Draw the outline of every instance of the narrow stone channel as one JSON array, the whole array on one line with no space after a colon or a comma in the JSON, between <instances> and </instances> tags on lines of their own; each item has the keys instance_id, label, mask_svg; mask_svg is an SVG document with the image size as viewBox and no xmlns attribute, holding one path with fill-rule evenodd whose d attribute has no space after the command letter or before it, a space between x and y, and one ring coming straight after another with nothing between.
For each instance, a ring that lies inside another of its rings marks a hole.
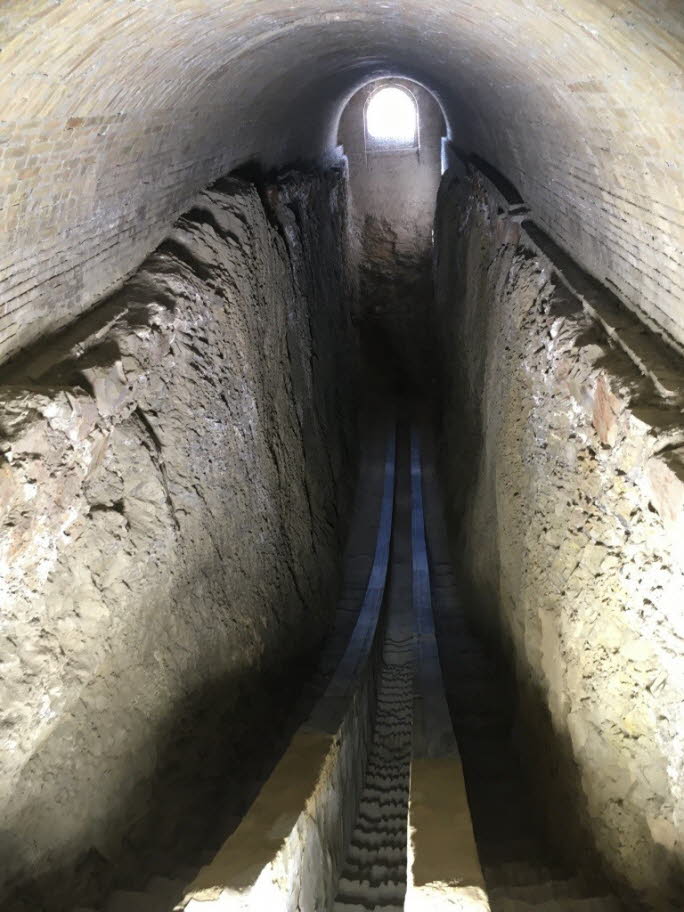
<instances>
[{"instance_id":1,"label":"narrow stone channel","mask_svg":"<svg viewBox=\"0 0 684 912\"><path fill-rule=\"evenodd\" d=\"M406 431L400 428L398 436L394 523L391 548L389 584L386 599L385 630L374 734L356 823L351 839L335 905L335 912L364 912L375 909L393 912L403 909L406 883L408 803L412 738L414 651L414 625L411 598L410 490Z\"/></svg>"}]
</instances>

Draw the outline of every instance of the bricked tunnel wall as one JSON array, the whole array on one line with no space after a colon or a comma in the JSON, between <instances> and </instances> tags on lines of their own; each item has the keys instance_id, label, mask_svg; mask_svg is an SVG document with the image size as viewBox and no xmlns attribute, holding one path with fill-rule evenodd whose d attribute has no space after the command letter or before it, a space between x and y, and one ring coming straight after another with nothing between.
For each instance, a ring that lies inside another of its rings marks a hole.
<instances>
[{"instance_id":1,"label":"bricked tunnel wall","mask_svg":"<svg viewBox=\"0 0 684 912\"><path fill-rule=\"evenodd\" d=\"M334 144L336 121L343 103L366 79L395 71L420 80L433 89L445 105L455 143L491 161L520 188L542 226L593 274L610 284L625 301L672 340L684 342L681 281L676 274L682 239L681 198L683 8L671 0L524 0L447 0L302 2L293 7L277 0L243 3L214 0L132 0L128 3L14 0L0 11L0 100L2 104L0 131L0 357L7 358L37 337L71 320L133 271L201 186L238 163L257 157L267 165L320 154Z\"/></svg>"}]
</instances>

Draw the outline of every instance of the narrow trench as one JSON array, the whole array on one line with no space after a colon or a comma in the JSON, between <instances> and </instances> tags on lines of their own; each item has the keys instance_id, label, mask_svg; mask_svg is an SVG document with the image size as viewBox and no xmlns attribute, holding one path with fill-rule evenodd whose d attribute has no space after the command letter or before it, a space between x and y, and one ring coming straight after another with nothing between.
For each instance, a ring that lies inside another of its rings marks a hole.
<instances>
[{"instance_id":1,"label":"narrow trench","mask_svg":"<svg viewBox=\"0 0 684 912\"><path fill-rule=\"evenodd\" d=\"M333 912L352 912L360 908L380 907L390 912L403 909L406 884L408 806L412 738L414 626L411 598L411 503L407 454L406 428L400 425L397 440L395 503L385 615L385 629L373 740L369 752L364 787L361 795L357 819L349 845Z\"/></svg>"},{"instance_id":2,"label":"narrow trench","mask_svg":"<svg viewBox=\"0 0 684 912\"><path fill-rule=\"evenodd\" d=\"M355 818L344 851L332 909L336 912L398 912L406 908L409 856L412 752L415 746L414 705L416 694L416 621L413 600L412 507L410 434L417 427L423 446L423 492L432 607L444 690L463 768L476 843L483 874L487 900L471 908L507 912L617 912L622 908L601 884L578 875L554 857L538 821L531 792L512 743L514 694L501 662L471 628L451 565L434 442L434 404L405 397L413 385L394 346L383 353L382 333L375 324L363 335L366 404L361 421L364 453L345 561L345 577L334 625L321 650L316 673L308 679L260 776L252 776L244 802L245 814L267 782L292 733L322 697L349 642L369 576L382 499L384 442L388 429L396 423L396 475L389 565L384 605L383 636L373 728ZM103 905L104 912L169 912L170 908L194 910L202 905L182 899L199 868L179 866L150 879L141 890L116 890ZM197 858L200 865L211 865L221 849L220 840L206 846ZM352 789L342 800L347 814L355 801ZM241 821L237 816L221 837L224 841Z\"/></svg>"},{"instance_id":3,"label":"narrow trench","mask_svg":"<svg viewBox=\"0 0 684 912\"><path fill-rule=\"evenodd\" d=\"M557 858L544 834L532 793L513 746L514 695L503 664L469 625L450 561L431 428L424 424L420 433L425 441L423 487L433 609L445 693L462 763L475 836L491 912L618 912L623 908L599 879L580 875ZM373 737L356 823L350 839L333 912L399 912L405 908L414 682L415 621L411 595L411 503L408 461L408 427L402 423L398 430L396 494L382 664ZM424 415L430 411L403 402L397 412Z\"/></svg>"}]
</instances>

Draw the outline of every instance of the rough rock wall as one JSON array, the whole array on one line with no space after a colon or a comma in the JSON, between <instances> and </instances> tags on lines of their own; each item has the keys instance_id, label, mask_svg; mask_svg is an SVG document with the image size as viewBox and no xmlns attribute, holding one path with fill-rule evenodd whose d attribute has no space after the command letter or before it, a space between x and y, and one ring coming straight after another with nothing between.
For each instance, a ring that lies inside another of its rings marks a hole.
<instances>
[{"instance_id":1,"label":"rough rock wall","mask_svg":"<svg viewBox=\"0 0 684 912\"><path fill-rule=\"evenodd\" d=\"M348 312L353 289L347 246L346 176L341 168L319 173L289 173L260 191L245 181L226 178L199 195L165 241L118 294L3 378L0 465L2 628L1 640L2 830L0 870L14 888L31 876L29 909L48 908L63 884L76 884L84 898L96 895L115 865L120 876L154 849L167 857L190 842L205 843L212 822L206 806L234 814L270 743L331 613L353 467L353 400L356 357Z\"/></svg>"},{"instance_id":2,"label":"rough rock wall","mask_svg":"<svg viewBox=\"0 0 684 912\"><path fill-rule=\"evenodd\" d=\"M488 183L476 175L459 183L447 175L441 188L437 219L436 318L440 333L444 407L443 450L452 526L458 532L455 550L474 621L503 646L515 671L519 693L520 740L531 776L545 799L550 832L589 867L600 857L614 881L639 895L650 909L682 908L684 861L684 437L681 365L662 351L662 364L669 365L667 396L633 362L588 313Z\"/></svg>"},{"instance_id":3,"label":"rough rock wall","mask_svg":"<svg viewBox=\"0 0 684 912\"><path fill-rule=\"evenodd\" d=\"M432 260L431 235L421 235L411 230L416 225L409 219L398 222L366 212L359 226L359 273L360 307L363 333L370 349L382 353L382 357L398 380L409 389L422 386L429 340L425 330L428 324L426 317L432 292L431 270Z\"/></svg>"}]
</instances>

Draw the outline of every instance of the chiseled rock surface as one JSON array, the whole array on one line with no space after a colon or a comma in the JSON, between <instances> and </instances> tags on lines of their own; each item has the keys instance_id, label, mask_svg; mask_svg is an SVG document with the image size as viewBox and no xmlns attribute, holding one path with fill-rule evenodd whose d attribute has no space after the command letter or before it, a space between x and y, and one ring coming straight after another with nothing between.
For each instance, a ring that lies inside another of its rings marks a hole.
<instances>
[{"instance_id":1,"label":"chiseled rock surface","mask_svg":"<svg viewBox=\"0 0 684 912\"><path fill-rule=\"evenodd\" d=\"M359 239L359 268L361 311L364 333L369 339L372 357L381 358L396 375L407 374L404 383L417 388L426 376L430 377L427 327L428 323L427 304L431 297L431 240L429 234L422 234L416 220L409 217L395 221L366 212L361 225L357 225L357 235Z\"/></svg>"},{"instance_id":2,"label":"chiseled rock surface","mask_svg":"<svg viewBox=\"0 0 684 912\"><path fill-rule=\"evenodd\" d=\"M12 882L44 877L31 894L34 909L57 901L61 882L78 885L86 899L115 863L122 874L140 852L173 851L199 826L199 842L207 836L204 801L238 803L297 681L293 672L317 645L331 612L352 473L352 417L355 357L348 309L353 291L347 251L346 184L341 170L287 174L260 193L249 183L227 178L200 195L167 239L117 295L3 380L0 426L0 581L2 601L0 712L2 745L0 870Z\"/></svg>"},{"instance_id":3,"label":"chiseled rock surface","mask_svg":"<svg viewBox=\"0 0 684 912\"><path fill-rule=\"evenodd\" d=\"M444 465L450 479L452 523L460 530L458 556L468 583L472 616L494 637L501 628L504 645L514 661L521 691L520 726L533 780L543 790L553 830L566 848L594 844L616 883L631 887L652 909L681 908L681 877L684 867L684 428L681 396L660 399L654 386L606 336L558 281L547 259L533 252L522 228L499 207L477 178L459 184L444 182L439 206L436 320L443 346L442 369L446 412ZM590 864L596 855L590 848L582 860Z\"/></svg>"}]
</instances>

